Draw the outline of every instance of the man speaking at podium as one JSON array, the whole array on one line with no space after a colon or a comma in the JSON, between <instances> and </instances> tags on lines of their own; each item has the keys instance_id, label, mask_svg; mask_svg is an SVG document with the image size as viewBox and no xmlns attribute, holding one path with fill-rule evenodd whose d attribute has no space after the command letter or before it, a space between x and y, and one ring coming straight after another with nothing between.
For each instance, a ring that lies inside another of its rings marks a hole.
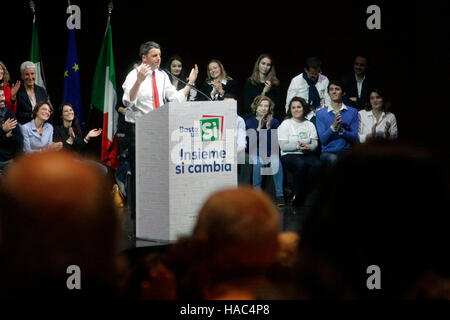
<instances>
[{"instance_id":1,"label":"man speaking at podium","mask_svg":"<svg viewBox=\"0 0 450 320\"><path fill-rule=\"evenodd\" d=\"M194 87L198 74L198 69L197 64L191 71L188 80L188 84L182 89L178 91L172 84L167 74L159 69L161 61L161 50L160 45L151 41L143 43L140 47L139 54L142 60L141 65L134 69L128 74L122 87L124 92L123 98L123 102L126 107L125 120L127 123L127 134L129 141L129 155L131 170L131 177L129 194L130 200L130 212L133 219L135 218L136 200L135 153L135 127L136 119L163 105L167 101L185 102L191 88Z\"/></svg>"}]
</instances>

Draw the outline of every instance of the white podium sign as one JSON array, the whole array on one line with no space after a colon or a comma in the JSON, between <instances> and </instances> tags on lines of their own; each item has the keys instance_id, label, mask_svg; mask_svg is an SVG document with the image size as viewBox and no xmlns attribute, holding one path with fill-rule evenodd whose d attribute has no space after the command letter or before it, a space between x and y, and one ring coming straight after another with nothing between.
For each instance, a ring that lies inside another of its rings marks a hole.
<instances>
[{"instance_id":1,"label":"white podium sign","mask_svg":"<svg viewBox=\"0 0 450 320\"><path fill-rule=\"evenodd\" d=\"M217 190L237 186L237 173L235 144L236 118L236 101L208 102L168 103L136 120L136 235L139 239L174 241L180 236L189 234L196 223L198 213L206 199Z\"/></svg>"}]
</instances>

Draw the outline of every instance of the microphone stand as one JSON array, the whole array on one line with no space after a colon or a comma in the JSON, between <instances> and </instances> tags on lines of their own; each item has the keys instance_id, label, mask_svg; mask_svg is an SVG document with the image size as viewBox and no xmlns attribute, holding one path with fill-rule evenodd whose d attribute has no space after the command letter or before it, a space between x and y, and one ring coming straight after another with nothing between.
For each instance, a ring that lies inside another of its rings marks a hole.
<instances>
[{"instance_id":1,"label":"microphone stand","mask_svg":"<svg viewBox=\"0 0 450 320\"><path fill-rule=\"evenodd\" d=\"M169 77L171 76L185 85L190 87L196 91L198 93L199 93L205 97L210 101L214 101L213 100L201 91L196 88L195 85L190 85L192 84L187 83L179 78L172 74L169 75L167 72L167 71L160 69L160 71L162 71L166 73Z\"/></svg>"}]
</instances>

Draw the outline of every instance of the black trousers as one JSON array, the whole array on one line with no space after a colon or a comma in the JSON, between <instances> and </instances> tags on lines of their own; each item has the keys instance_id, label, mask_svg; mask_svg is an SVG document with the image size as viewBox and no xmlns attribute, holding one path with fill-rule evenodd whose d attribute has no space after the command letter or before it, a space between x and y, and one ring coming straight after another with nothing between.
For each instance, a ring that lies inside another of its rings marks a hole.
<instances>
[{"instance_id":1,"label":"black trousers","mask_svg":"<svg viewBox=\"0 0 450 320\"><path fill-rule=\"evenodd\" d=\"M282 163L287 175L291 175L293 179L288 179L288 181L292 181L293 185L292 188L295 192L296 197L296 202L302 202L315 185L320 175L321 169L321 163L318 155L314 153L308 154L287 154L282 156L281 159Z\"/></svg>"}]
</instances>

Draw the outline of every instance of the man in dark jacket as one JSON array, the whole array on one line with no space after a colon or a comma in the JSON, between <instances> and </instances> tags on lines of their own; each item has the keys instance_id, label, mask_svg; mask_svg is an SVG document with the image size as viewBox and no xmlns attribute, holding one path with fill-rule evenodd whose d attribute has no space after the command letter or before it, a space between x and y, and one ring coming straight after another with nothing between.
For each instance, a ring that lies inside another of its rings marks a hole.
<instances>
[{"instance_id":1,"label":"man in dark jacket","mask_svg":"<svg viewBox=\"0 0 450 320\"><path fill-rule=\"evenodd\" d=\"M2 176L3 171L6 166L11 163L16 154L22 150L23 142L23 137L16 118L15 114L10 110L6 108L4 89L0 86L0 176Z\"/></svg>"},{"instance_id":2,"label":"man in dark jacket","mask_svg":"<svg viewBox=\"0 0 450 320\"><path fill-rule=\"evenodd\" d=\"M356 56L354 61L353 68L354 72L343 77L341 81L343 89L346 94L343 98L344 105L350 106L357 109L358 111L365 108L366 104L369 102L369 98L370 90L376 87L376 84L374 78L367 74L368 65L368 61L367 57L361 56Z\"/></svg>"}]
</instances>

